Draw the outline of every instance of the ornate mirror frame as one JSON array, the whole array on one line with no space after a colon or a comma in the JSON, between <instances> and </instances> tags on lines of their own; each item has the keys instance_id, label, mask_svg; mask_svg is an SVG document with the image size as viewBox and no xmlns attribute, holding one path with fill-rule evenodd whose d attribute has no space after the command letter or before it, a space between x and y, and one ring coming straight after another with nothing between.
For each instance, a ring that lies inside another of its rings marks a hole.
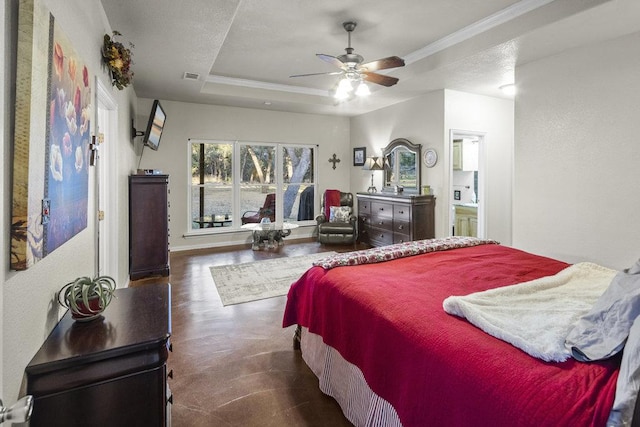
<instances>
[{"instance_id":1,"label":"ornate mirror frame","mask_svg":"<svg viewBox=\"0 0 640 427\"><path fill-rule=\"evenodd\" d=\"M384 186L383 191L387 192L396 192L396 186L403 186L403 193L416 194L420 194L421 176L421 144L415 144L404 138L398 138L391 141L383 150L383 158L385 159ZM405 158L404 162L396 161L401 158ZM399 169L404 164L403 171Z\"/></svg>"}]
</instances>

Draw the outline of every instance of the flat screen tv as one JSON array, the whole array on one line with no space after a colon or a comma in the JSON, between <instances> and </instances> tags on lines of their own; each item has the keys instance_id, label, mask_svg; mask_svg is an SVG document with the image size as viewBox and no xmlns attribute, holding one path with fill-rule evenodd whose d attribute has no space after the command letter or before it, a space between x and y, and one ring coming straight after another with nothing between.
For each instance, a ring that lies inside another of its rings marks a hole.
<instances>
[{"instance_id":1,"label":"flat screen tv","mask_svg":"<svg viewBox=\"0 0 640 427\"><path fill-rule=\"evenodd\" d=\"M143 144L154 150L158 150L158 149L166 120L166 114L159 101L160 100L154 100L143 141Z\"/></svg>"}]
</instances>

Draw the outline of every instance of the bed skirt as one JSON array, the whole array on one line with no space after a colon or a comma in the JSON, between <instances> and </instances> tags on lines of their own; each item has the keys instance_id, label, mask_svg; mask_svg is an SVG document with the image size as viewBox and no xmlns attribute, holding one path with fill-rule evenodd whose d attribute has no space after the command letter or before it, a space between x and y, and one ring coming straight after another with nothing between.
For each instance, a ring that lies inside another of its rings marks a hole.
<instances>
[{"instance_id":1,"label":"bed skirt","mask_svg":"<svg viewBox=\"0 0 640 427\"><path fill-rule=\"evenodd\" d=\"M337 401L347 419L358 427L403 427L397 413L391 404L377 395L371 390L359 368L345 360L338 351L325 344L320 336L309 332L307 328L303 327L301 333L301 347L303 359L318 378L320 390Z\"/></svg>"}]
</instances>

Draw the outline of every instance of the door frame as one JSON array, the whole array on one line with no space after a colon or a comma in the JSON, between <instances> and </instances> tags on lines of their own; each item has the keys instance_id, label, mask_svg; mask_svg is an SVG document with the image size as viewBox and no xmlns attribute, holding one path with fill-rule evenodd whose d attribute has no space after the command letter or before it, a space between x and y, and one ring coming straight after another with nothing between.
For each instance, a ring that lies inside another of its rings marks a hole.
<instances>
[{"instance_id":1,"label":"door frame","mask_svg":"<svg viewBox=\"0 0 640 427\"><path fill-rule=\"evenodd\" d=\"M448 178L447 216L447 236L452 236L452 225L455 219L452 207L453 203L453 143L454 139L473 138L477 138L479 144L478 151L478 192L477 196L478 202L478 224L477 237L482 238L486 236L486 208L488 197L488 192L486 186L486 132L455 129L449 129L449 135L448 150L449 154L448 169Z\"/></svg>"},{"instance_id":2,"label":"door frame","mask_svg":"<svg viewBox=\"0 0 640 427\"><path fill-rule=\"evenodd\" d=\"M112 184L115 180L115 144L118 126L118 105L106 86L96 77L96 124L95 129L96 141L100 141L100 134L104 135L103 143L97 143L98 147L95 166L96 170L95 209L96 226L95 237L96 256L95 265L96 275L108 275L115 278L119 277L117 264L118 244L118 220L117 216L118 208L118 200L116 192ZM98 220L98 214L101 210L105 212L104 220Z\"/></svg>"}]
</instances>

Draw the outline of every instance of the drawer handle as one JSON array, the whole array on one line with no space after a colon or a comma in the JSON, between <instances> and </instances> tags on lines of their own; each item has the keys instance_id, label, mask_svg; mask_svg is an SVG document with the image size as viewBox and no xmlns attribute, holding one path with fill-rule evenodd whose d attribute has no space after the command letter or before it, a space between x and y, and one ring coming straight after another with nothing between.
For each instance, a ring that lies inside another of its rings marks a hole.
<instances>
[{"instance_id":1,"label":"drawer handle","mask_svg":"<svg viewBox=\"0 0 640 427\"><path fill-rule=\"evenodd\" d=\"M378 222L378 225L383 225L384 223L385 222L382 221Z\"/></svg>"},{"instance_id":2,"label":"drawer handle","mask_svg":"<svg viewBox=\"0 0 640 427\"><path fill-rule=\"evenodd\" d=\"M380 207L379 210L382 211L385 209L382 207Z\"/></svg>"},{"instance_id":3,"label":"drawer handle","mask_svg":"<svg viewBox=\"0 0 640 427\"><path fill-rule=\"evenodd\" d=\"M404 214L404 211L402 210L397 212L400 214Z\"/></svg>"},{"instance_id":4,"label":"drawer handle","mask_svg":"<svg viewBox=\"0 0 640 427\"><path fill-rule=\"evenodd\" d=\"M398 228L398 230L403 230L404 228L403 224L402 226L401 224Z\"/></svg>"},{"instance_id":5,"label":"drawer handle","mask_svg":"<svg viewBox=\"0 0 640 427\"><path fill-rule=\"evenodd\" d=\"M171 369L168 374L167 377L168 375L168 377L173 379L173 370Z\"/></svg>"}]
</instances>

